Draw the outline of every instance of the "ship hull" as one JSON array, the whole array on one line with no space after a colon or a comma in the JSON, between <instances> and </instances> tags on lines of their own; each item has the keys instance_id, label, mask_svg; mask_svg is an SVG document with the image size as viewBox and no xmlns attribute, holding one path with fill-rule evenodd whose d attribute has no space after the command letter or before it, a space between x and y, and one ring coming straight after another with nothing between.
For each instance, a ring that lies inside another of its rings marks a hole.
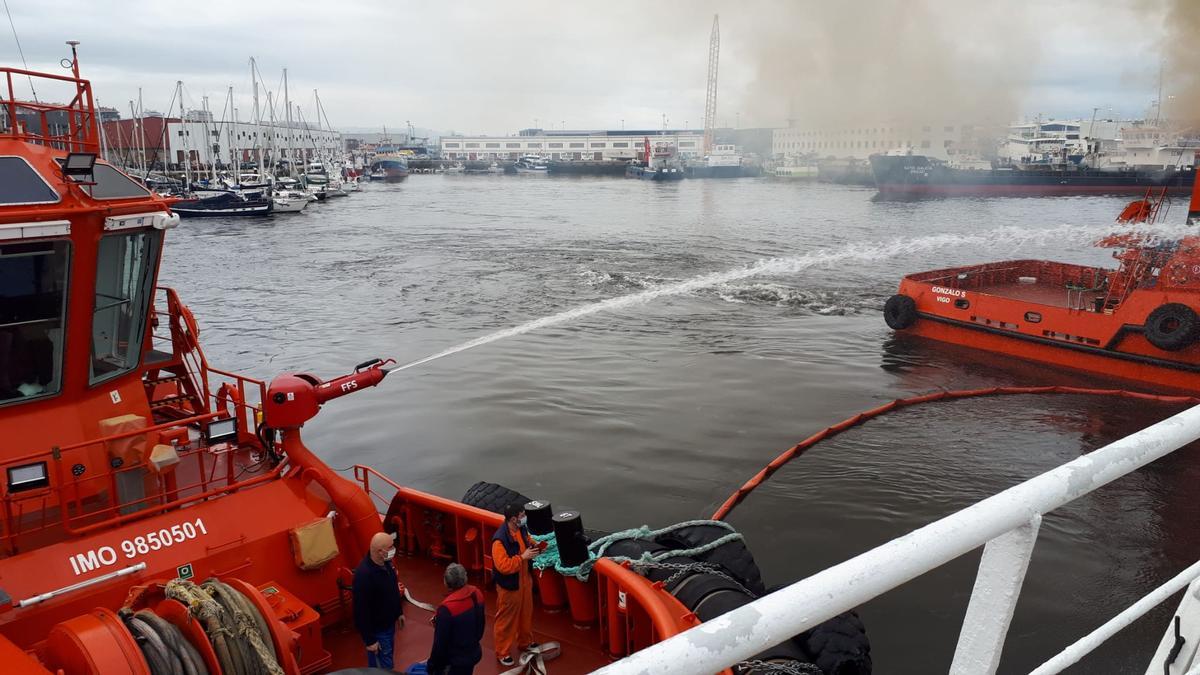
<instances>
[{"instance_id":1,"label":"ship hull","mask_svg":"<svg viewBox=\"0 0 1200 675\"><path fill-rule=\"evenodd\" d=\"M644 180L661 182L682 180L684 177L684 171L679 169L651 169L640 166L628 166L625 172L625 177Z\"/></svg>"},{"instance_id":2,"label":"ship hull","mask_svg":"<svg viewBox=\"0 0 1200 675\"><path fill-rule=\"evenodd\" d=\"M737 166L691 166L687 167L687 177L692 178L732 178L751 177L760 175L761 171L757 166L752 167L736 165Z\"/></svg>"},{"instance_id":3,"label":"ship hull","mask_svg":"<svg viewBox=\"0 0 1200 675\"><path fill-rule=\"evenodd\" d=\"M260 216L269 215L273 210L273 203L268 200L245 200L232 195L222 195L205 199L180 201L173 205L172 210L182 217Z\"/></svg>"},{"instance_id":4,"label":"ship hull","mask_svg":"<svg viewBox=\"0 0 1200 675\"><path fill-rule=\"evenodd\" d=\"M611 160L581 160L579 161L552 161L547 164L548 173L558 175L606 175L619 176L625 174L626 162Z\"/></svg>"},{"instance_id":5,"label":"ship hull","mask_svg":"<svg viewBox=\"0 0 1200 675\"><path fill-rule=\"evenodd\" d=\"M391 160L384 160L373 163L371 167L371 179L386 182L400 182L405 180L409 174L409 169L406 162Z\"/></svg>"},{"instance_id":6,"label":"ship hull","mask_svg":"<svg viewBox=\"0 0 1200 675\"><path fill-rule=\"evenodd\" d=\"M1166 188L1170 192L1189 193L1195 180L1195 170L1127 170L1111 171L1081 168L1034 170L1012 169L971 169L953 168L924 156L893 156L875 155L870 158L875 184L880 194L891 196L1024 196L1092 194L1141 194L1150 189Z\"/></svg>"}]
</instances>

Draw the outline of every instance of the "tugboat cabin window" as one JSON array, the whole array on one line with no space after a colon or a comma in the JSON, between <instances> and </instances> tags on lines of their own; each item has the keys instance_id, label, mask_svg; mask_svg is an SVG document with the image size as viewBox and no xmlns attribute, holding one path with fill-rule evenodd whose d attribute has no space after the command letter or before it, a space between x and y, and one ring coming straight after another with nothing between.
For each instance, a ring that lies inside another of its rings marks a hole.
<instances>
[{"instance_id":1,"label":"tugboat cabin window","mask_svg":"<svg viewBox=\"0 0 1200 675\"><path fill-rule=\"evenodd\" d=\"M148 197L149 193L143 186L111 166L97 161L93 168L93 185L81 185L81 188L93 198L98 200ZM64 159L55 159L60 165L64 164Z\"/></svg>"},{"instance_id":2,"label":"tugboat cabin window","mask_svg":"<svg viewBox=\"0 0 1200 675\"><path fill-rule=\"evenodd\" d=\"M147 315L153 289L152 285L161 239L161 230L109 235L101 239L97 261L96 289L92 323L92 356L90 380L92 384L116 377L135 368L139 363Z\"/></svg>"},{"instance_id":3,"label":"tugboat cabin window","mask_svg":"<svg viewBox=\"0 0 1200 675\"><path fill-rule=\"evenodd\" d=\"M37 172L24 158L12 156L0 157L0 204L11 205L57 203L60 196Z\"/></svg>"},{"instance_id":4,"label":"tugboat cabin window","mask_svg":"<svg viewBox=\"0 0 1200 675\"><path fill-rule=\"evenodd\" d=\"M65 323L70 246L65 240L0 244L0 405L58 393L61 387L63 334Z\"/></svg>"}]
</instances>

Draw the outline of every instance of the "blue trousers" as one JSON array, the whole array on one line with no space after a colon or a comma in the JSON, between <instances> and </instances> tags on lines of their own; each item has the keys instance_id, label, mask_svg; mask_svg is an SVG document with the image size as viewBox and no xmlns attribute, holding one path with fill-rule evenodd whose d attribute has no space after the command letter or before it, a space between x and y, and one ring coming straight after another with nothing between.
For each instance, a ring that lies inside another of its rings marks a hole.
<instances>
[{"instance_id":1,"label":"blue trousers","mask_svg":"<svg viewBox=\"0 0 1200 675\"><path fill-rule=\"evenodd\" d=\"M392 670L394 665L393 660L395 626L393 625L388 629L378 633L374 636L379 645L377 652L367 652L368 667Z\"/></svg>"}]
</instances>

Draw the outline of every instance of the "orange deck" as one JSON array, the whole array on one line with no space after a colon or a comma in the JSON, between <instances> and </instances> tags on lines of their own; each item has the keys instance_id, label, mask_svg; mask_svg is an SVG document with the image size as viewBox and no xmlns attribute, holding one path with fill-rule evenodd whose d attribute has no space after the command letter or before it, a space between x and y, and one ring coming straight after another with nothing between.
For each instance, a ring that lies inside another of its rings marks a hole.
<instances>
[{"instance_id":1,"label":"orange deck","mask_svg":"<svg viewBox=\"0 0 1200 675\"><path fill-rule=\"evenodd\" d=\"M600 643L599 629L595 626L583 629L574 626L567 610L552 613L545 610L535 596L535 605L533 625L535 640L542 643L553 641L561 645L561 656L547 663L553 672L579 673L591 672L610 662L597 647ZM429 621L431 614L405 602L405 627L396 631L395 666L400 673L411 664L428 658L433 638L433 628ZM398 563L400 578L415 599L437 606L446 593L442 580L443 566L424 558L407 558ZM351 625L346 622L324 631L325 647L332 653L334 665L344 668L366 665L366 656L360 637ZM483 586L478 578L472 578L471 583L484 590L487 613L487 623L481 644L484 655L474 671L479 675L490 675L508 670L497 663L493 645L493 622L496 599L494 590Z\"/></svg>"},{"instance_id":2,"label":"orange deck","mask_svg":"<svg viewBox=\"0 0 1200 675\"><path fill-rule=\"evenodd\" d=\"M984 284L972 289L979 294L1008 298L1053 307L1068 308L1093 307L1097 298L1104 299L1104 293L1089 291L1069 291L1061 285L1038 283L1027 284L1019 283L1000 283Z\"/></svg>"}]
</instances>

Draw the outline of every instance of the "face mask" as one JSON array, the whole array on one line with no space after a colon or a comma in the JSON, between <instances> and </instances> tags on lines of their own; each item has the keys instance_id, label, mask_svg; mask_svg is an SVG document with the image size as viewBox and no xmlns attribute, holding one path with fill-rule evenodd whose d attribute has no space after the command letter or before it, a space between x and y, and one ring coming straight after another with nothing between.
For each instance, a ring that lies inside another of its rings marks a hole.
<instances>
[{"instance_id":1,"label":"face mask","mask_svg":"<svg viewBox=\"0 0 1200 675\"><path fill-rule=\"evenodd\" d=\"M525 527L527 523L527 517L525 516L521 516L518 520L518 526L521 527Z\"/></svg>"},{"instance_id":2,"label":"face mask","mask_svg":"<svg viewBox=\"0 0 1200 675\"><path fill-rule=\"evenodd\" d=\"M394 557L396 552L395 548L389 548L384 554L384 561L391 561Z\"/></svg>"}]
</instances>

